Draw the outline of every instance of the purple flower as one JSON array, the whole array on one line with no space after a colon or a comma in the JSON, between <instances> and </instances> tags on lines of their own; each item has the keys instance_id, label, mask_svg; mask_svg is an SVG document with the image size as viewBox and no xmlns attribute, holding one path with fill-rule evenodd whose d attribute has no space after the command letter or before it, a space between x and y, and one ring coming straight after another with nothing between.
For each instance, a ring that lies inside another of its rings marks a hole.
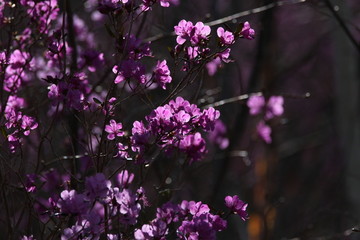
<instances>
[{"instance_id":1,"label":"purple flower","mask_svg":"<svg viewBox=\"0 0 360 240\"><path fill-rule=\"evenodd\" d=\"M257 132L260 137L268 144L272 142L271 133L272 132L270 126L266 125L264 121L260 121L257 126Z\"/></svg>"},{"instance_id":2,"label":"purple flower","mask_svg":"<svg viewBox=\"0 0 360 240\"><path fill-rule=\"evenodd\" d=\"M252 115L256 115L261 113L265 110L265 119L268 120L273 118L273 117L282 115L284 111L283 106L284 100L282 96L272 96L267 100L269 101L265 102L265 98L263 96L259 96L253 95L248 100L247 104L250 109L250 114Z\"/></svg>"},{"instance_id":3,"label":"purple flower","mask_svg":"<svg viewBox=\"0 0 360 240\"><path fill-rule=\"evenodd\" d=\"M199 128L205 131L209 131L213 129L215 120L219 118L220 112L212 108L201 111L196 105L192 104L180 97L178 97L174 100L172 100L167 104L158 107L145 117L147 124L138 121L134 122L132 131L133 135L131 138L133 151L138 152L142 154L146 148L151 146L154 142L164 149L166 153L170 154L174 149L178 149L185 153L189 156L189 163L200 160L206 152L206 144L200 133L194 131Z\"/></svg>"},{"instance_id":4,"label":"purple flower","mask_svg":"<svg viewBox=\"0 0 360 240\"><path fill-rule=\"evenodd\" d=\"M195 161L199 161L207 151L206 150L206 143L204 139L202 138L201 134L197 132L193 135L189 135L185 136L181 141L180 139L179 149L185 152L190 158L190 164Z\"/></svg>"},{"instance_id":5,"label":"purple flower","mask_svg":"<svg viewBox=\"0 0 360 240\"><path fill-rule=\"evenodd\" d=\"M138 202L137 196L134 194L128 189L124 188L121 192L119 190L115 191L114 197L115 196L116 201L119 206L119 213L121 214L121 218L120 221L125 224L130 224L132 225L136 223L141 209L141 205Z\"/></svg>"},{"instance_id":6,"label":"purple flower","mask_svg":"<svg viewBox=\"0 0 360 240\"><path fill-rule=\"evenodd\" d=\"M57 0L48 0L50 1L39 2L38 1L34 7L34 1L27 1L27 5L30 7L27 11L28 15L30 16L32 21L37 25L39 31L44 34L48 33L48 26L51 22L51 21L56 19L58 14L59 10L57 6Z\"/></svg>"},{"instance_id":7,"label":"purple flower","mask_svg":"<svg viewBox=\"0 0 360 240\"><path fill-rule=\"evenodd\" d=\"M181 225L177 230L177 234L180 239L196 240L201 239L216 240L216 232L224 230L226 227L226 221L222 219L217 215L213 215L209 212L205 212L194 216L192 219L184 220Z\"/></svg>"},{"instance_id":8,"label":"purple flower","mask_svg":"<svg viewBox=\"0 0 360 240\"><path fill-rule=\"evenodd\" d=\"M69 228L64 229L64 230L61 236L61 240L66 240L70 239L83 238L82 236L83 236L85 226L81 225L78 223Z\"/></svg>"},{"instance_id":9,"label":"purple flower","mask_svg":"<svg viewBox=\"0 0 360 240\"><path fill-rule=\"evenodd\" d=\"M33 130L37 128L38 127L38 123L36 123L34 119L31 117L24 115L21 120L22 120L21 125L21 127L24 131L24 135L27 136L30 134L30 130Z\"/></svg>"},{"instance_id":10,"label":"purple flower","mask_svg":"<svg viewBox=\"0 0 360 240\"><path fill-rule=\"evenodd\" d=\"M190 46L186 48L187 50L187 55L190 60L195 59L198 55L199 57L200 52L198 51L200 50L199 47L195 46L195 47Z\"/></svg>"},{"instance_id":11,"label":"purple flower","mask_svg":"<svg viewBox=\"0 0 360 240\"><path fill-rule=\"evenodd\" d=\"M97 201L96 201L94 205L92 207L89 213L84 216L84 218L86 221L87 229L83 229L86 231L88 231L93 235L97 236L104 232L104 218L105 214L104 205Z\"/></svg>"},{"instance_id":12,"label":"purple flower","mask_svg":"<svg viewBox=\"0 0 360 240\"><path fill-rule=\"evenodd\" d=\"M21 108L25 107L25 100L22 98L18 97L14 95L10 95L8 99L7 104L5 109L5 113L8 112L10 112L12 109L17 110L21 109Z\"/></svg>"},{"instance_id":13,"label":"purple flower","mask_svg":"<svg viewBox=\"0 0 360 240\"><path fill-rule=\"evenodd\" d=\"M79 111L85 109L85 95L90 92L90 88L88 83L86 74L84 72L80 72L75 74L67 80L63 79L57 79L56 84L49 85L48 97L52 100L54 105L59 104L57 103L64 101L67 107L73 108Z\"/></svg>"},{"instance_id":14,"label":"purple flower","mask_svg":"<svg viewBox=\"0 0 360 240\"><path fill-rule=\"evenodd\" d=\"M121 240L117 237L119 236L115 234L107 234L107 240Z\"/></svg>"},{"instance_id":15,"label":"purple flower","mask_svg":"<svg viewBox=\"0 0 360 240\"><path fill-rule=\"evenodd\" d=\"M158 61L156 66L154 70L155 78L155 79L158 83L163 89L166 89L166 84L171 82L172 81L172 77L171 77L169 68L168 68L166 60L162 60L164 61Z\"/></svg>"},{"instance_id":16,"label":"purple flower","mask_svg":"<svg viewBox=\"0 0 360 240\"><path fill-rule=\"evenodd\" d=\"M229 140L226 136L226 134L227 130L225 124L219 119L215 121L214 130L209 132L208 137L209 141L214 144L216 144L218 145L220 149L226 149L229 145Z\"/></svg>"},{"instance_id":17,"label":"purple flower","mask_svg":"<svg viewBox=\"0 0 360 240\"><path fill-rule=\"evenodd\" d=\"M226 196L225 199L225 204L230 210L236 214L238 214L241 218L244 221L248 219L248 215L246 211L248 204L244 203L242 200L241 201L237 195L232 196L234 197L228 196Z\"/></svg>"},{"instance_id":18,"label":"purple flower","mask_svg":"<svg viewBox=\"0 0 360 240\"><path fill-rule=\"evenodd\" d=\"M258 96L254 95L250 97L247 102L247 106L248 106L250 110L250 114L252 115L256 115L262 112L263 108L265 105L265 98L262 96Z\"/></svg>"},{"instance_id":19,"label":"purple flower","mask_svg":"<svg viewBox=\"0 0 360 240\"><path fill-rule=\"evenodd\" d=\"M215 121L220 117L220 112L211 107L209 108L204 110L199 121L200 124L202 128L206 131L212 131L214 128Z\"/></svg>"},{"instance_id":20,"label":"purple flower","mask_svg":"<svg viewBox=\"0 0 360 240\"><path fill-rule=\"evenodd\" d=\"M85 200L85 196L82 194L77 194L75 190L65 190L61 192L60 199L57 204L57 205L61 210L62 213L69 214L83 214L87 211L88 206Z\"/></svg>"},{"instance_id":21,"label":"purple flower","mask_svg":"<svg viewBox=\"0 0 360 240\"><path fill-rule=\"evenodd\" d=\"M200 41L207 39L211 32L211 28L203 23L204 22L197 22L194 27L195 31L194 35L191 39L191 43L195 45L200 43Z\"/></svg>"},{"instance_id":22,"label":"purple flower","mask_svg":"<svg viewBox=\"0 0 360 240\"><path fill-rule=\"evenodd\" d=\"M181 45L188 41L194 46L200 44L202 40L205 40L210 35L211 29L210 27L201 22L197 22L194 26L191 21L181 20L178 24L178 25L174 27L175 33L177 35L177 39L176 40L179 45Z\"/></svg>"},{"instance_id":23,"label":"purple flower","mask_svg":"<svg viewBox=\"0 0 360 240\"><path fill-rule=\"evenodd\" d=\"M116 146L117 146L118 152L116 156L117 156L123 159L126 159L130 157L127 150L128 150L128 146L125 145L121 143L117 143Z\"/></svg>"},{"instance_id":24,"label":"purple flower","mask_svg":"<svg viewBox=\"0 0 360 240\"><path fill-rule=\"evenodd\" d=\"M166 106L160 106L158 107L152 111L150 115L146 117L146 119L150 124L150 125L154 131L158 131L160 126L163 129L166 131L170 131L174 126L174 124L172 120L173 114L171 110L171 108L169 108Z\"/></svg>"},{"instance_id":25,"label":"purple flower","mask_svg":"<svg viewBox=\"0 0 360 240\"><path fill-rule=\"evenodd\" d=\"M160 207L162 208L157 208L156 214L156 218L161 219L168 224L172 223L173 222L178 222L179 220L180 210L179 206L170 202L167 202Z\"/></svg>"},{"instance_id":26,"label":"purple flower","mask_svg":"<svg viewBox=\"0 0 360 240\"><path fill-rule=\"evenodd\" d=\"M16 49L10 56L9 63L12 69L16 69L24 67L29 59L30 59L30 54L25 52L21 52L20 50Z\"/></svg>"},{"instance_id":27,"label":"purple flower","mask_svg":"<svg viewBox=\"0 0 360 240\"><path fill-rule=\"evenodd\" d=\"M104 54L96 51L92 49L88 49L82 53L80 65L80 68L85 67L91 72L95 72L96 70L101 68L104 64L105 63L104 58Z\"/></svg>"},{"instance_id":28,"label":"purple flower","mask_svg":"<svg viewBox=\"0 0 360 240\"><path fill-rule=\"evenodd\" d=\"M233 60L229 59L231 50L232 49L228 48L223 51L219 53L217 53L214 59L206 64L206 67L208 71L209 76L213 76L216 72L218 68L223 66L222 62L227 63L231 62Z\"/></svg>"},{"instance_id":29,"label":"purple flower","mask_svg":"<svg viewBox=\"0 0 360 240\"><path fill-rule=\"evenodd\" d=\"M152 53L150 47L150 42L142 43L144 42L140 39L136 38L134 35L130 34L131 35L126 35L122 40L119 45L119 51L123 52L123 53L127 58L128 59L135 60L139 60L146 56L152 56Z\"/></svg>"},{"instance_id":30,"label":"purple flower","mask_svg":"<svg viewBox=\"0 0 360 240\"><path fill-rule=\"evenodd\" d=\"M151 0L142 0L143 4L141 5L141 9L142 11L146 11L151 10L151 6L157 1ZM179 1L180 0L160 0L159 3L160 1L160 6L163 7L168 7L171 5L169 4L178 5Z\"/></svg>"},{"instance_id":31,"label":"purple flower","mask_svg":"<svg viewBox=\"0 0 360 240\"><path fill-rule=\"evenodd\" d=\"M125 60L119 65L121 66L115 65L112 70L115 75L116 73L116 77L114 82L117 84L125 80L133 79L137 79L138 83L144 84L146 82L145 69L144 65L137 61L131 60Z\"/></svg>"},{"instance_id":32,"label":"purple flower","mask_svg":"<svg viewBox=\"0 0 360 240\"><path fill-rule=\"evenodd\" d=\"M176 40L179 45L181 45L185 43L186 41L190 39L191 35L193 35L193 29L194 27L192 22L191 21L181 20L178 24L178 25L174 27L175 32L177 36L177 38Z\"/></svg>"},{"instance_id":33,"label":"purple flower","mask_svg":"<svg viewBox=\"0 0 360 240\"><path fill-rule=\"evenodd\" d=\"M145 150L145 146L150 143L152 138L152 134L150 130L146 128L143 122L135 121L133 124L131 142L132 142L131 147L133 151L141 153Z\"/></svg>"},{"instance_id":34,"label":"purple flower","mask_svg":"<svg viewBox=\"0 0 360 240\"><path fill-rule=\"evenodd\" d=\"M122 124L120 123L116 123L116 121L112 119L111 121L110 119L110 124L105 126L105 130L108 134L107 138L110 140L114 140L116 136L119 137L123 136L125 132L121 131L122 127Z\"/></svg>"},{"instance_id":35,"label":"purple flower","mask_svg":"<svg viewBox=\"0 0 360 240\"><path fill-rule=\"evenodd\" d=\"M9 143L9 147L11 152L14 153L16 148L20 146L20 142L21 140L18 135L19 135L17 130L16 129L13 133L9 134L8 133L7 139Z\"/></svg>"},{"instance_id":36,"label":"purple flower","mask_svg":"<svg viewBox=\"0 0 360 240\"><path fill-rule=\"evenodd\" d=\"M13 127L15 127L19 125L20 122L21 124L21 120L23 116L22 112L18 111L14 109L10 109L9 111L5 113L5 117L7 121L5 124L5 126L9 129Z\"/></svg>"},{"instance_id":37,"label":"purple flower","mask_svg":"<svg viewBox=\"0 0 360 240\"><path fill-rule=\"evenodd\" d=\"M243 37L247 39L251 40L255 38L255 30L251 28L249 22L246 21L244 24L242 29L240 33L242 36Z\"/></svg>"},{"instance_id":38,"label":"purple flower","mask_svg":"<svg viewBox=\"0 0 360 240\"><path fill-rule=\"evenodd\" d=\"M117 181L120 187L123 188L128 188L129 186L129 184L131 184L134 178L134 174L132 173L128 174L130 173L126 170L124 170L120 172L117 176Z\"/></svg>"},{"instance_id":39,"label":"purple flower","mask_svg":"<svg viewBox=\"0 0 360 240\"><path fill-rule=\"evenodd\" d=\"M172 1L168 0L160 0L160 5L163 7L169 7L170 6L170 2Z\"/></svg>"},{"instance_id":40,"label":"purple flower","mask_svg":"<svg viewBox=\"0 0 360 240\"><path fill-rule=\"evenodd\" d=\"M224 28L220 27L217 30L217 34L220 39L220 43L223 45L230 45L234 43L234 37L233 33L228 31L224 30Z\"/></svg>"},{"instance_id":41,"label":"purple flower","mask_svg":"<svg viewBox=\"0 0 360 240\"><path fill-rule=\"evenodd\" d=\"M87 196L88 197L92 200L98 198L103 198L107 197L109 190L111 187L111 182L106 179L103 173L97 173L95 176L87 177L85 181L85 192Z\"/></svg>"},{"instance_id":42,"label":"purple flower","mask_svg":"<svg viewBox=\"0 0 360 240\"><path fill-rule=\"evenodd\" d=\"M209 76L211 76L215 75L215 72L216 74L218 68L222 66L221 58L217 57L215 58L211 61L206 64L206 68L208 72Z\"/></svg>"},{"instance_id":43,"label":"purple flower","mask_svg":"<svg viewBox=\"0 0 360 240\"><path fill-rule=\"evenodd\" d=\"M168 232L167 224L163 221L159 219L155 219L149 224L144 224L141 229L137 229L134 233L134 236L136 240L150 240L154 239L165 240L165 236L166 234L167 236Z\"/></svg>"},{"instance_id":44,"label":"purple flower","mask_svg":"<svg viewBox=\"0 0 360 240\"><path fill-rule=\"evenodd\" d=\"M270 119L276 116L280 116L283 114L284 110L283 106L284 100L282 96L271 96L268 101L267 104L267 109L265 117L266 119Z\"/></svg>"}]
</instances>

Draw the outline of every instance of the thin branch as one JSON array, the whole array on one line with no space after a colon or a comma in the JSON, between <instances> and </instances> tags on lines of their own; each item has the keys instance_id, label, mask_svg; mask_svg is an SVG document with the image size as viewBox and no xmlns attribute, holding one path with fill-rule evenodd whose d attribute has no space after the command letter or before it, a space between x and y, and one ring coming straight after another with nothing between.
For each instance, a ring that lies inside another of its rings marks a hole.
<instances>
[{"instance_id":1,"label":"thin branch","mask_svg":"<svg viewBox=\"0 0 360 240\"><path fill-rule=\"evenodd\" d=\"M240 12L229 16L212 21L203 24L210 26L214 26L229 22L239 18L242 17L263 12L273 8L288 5L302 3L307 1L305 0L284 0L272 3L256 8ZM175 36L175 32L170 32L172 33L162 33L148 38L143 41L145 42L149 42L149 41L153 42L161 39L166 37Z\"/></svg>"},{"instance_id":2,"label":"thin branch","mask_svg":"<svg viewBox=\"0 0 360 240\"><path fill-rule=\"evenodd\" d=\"M350 31L343 20L335 9L335 8L330 1L331 0L325 0L325 3L326 5L334 16L337 21L343 30L355 47L360 53L360 46L359 42L357 42L353 35L352 35Z\"/></svg>"},{"instance_id":3,"label":"thin branch","mask_svg":"<svg viewBox=\"0 0 360 240\"><path fill-rule=\"evenodd\" d=\"M243 11L229 16L219 19L209 22L205 23L206 25L211 26L219 25L224 23L232 21L241 17L247 16L248 15L260 13L268 10L273 8L287 5L296 4L306 2L306 0L282 0L284 1L280 1L268 4L261 7L256 8L249 10Z\"/></svg>"},{"instance_id":4,"label":"thin branch","mask_svg":"<svg viewBox=\"0 0 360 240\"><path fill-rule=\"evenodd\" d=\"M230 98L221 100L213 103L211 104L206 105L202 108L216 107L221 106L226 104L231 103L248 99L250 96L254 95L258 96L262 96L263 94L260 92L256 92L258 93L250 94L245 94Z\"/></svg>"}]
</instances>

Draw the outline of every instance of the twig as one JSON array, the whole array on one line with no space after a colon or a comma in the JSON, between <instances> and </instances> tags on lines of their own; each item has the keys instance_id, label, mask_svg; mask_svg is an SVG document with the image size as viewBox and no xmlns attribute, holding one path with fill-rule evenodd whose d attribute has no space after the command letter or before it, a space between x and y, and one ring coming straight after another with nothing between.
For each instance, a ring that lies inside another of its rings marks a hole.
<instances>
[{"instance_id":1,"label":"twig","mask_svg":"<svg viewBox=\"0 0 360 240\"><path fill-rule=\"evenodd\" d=\"M359 44L351 33L350 31L343 20L342 19L331 3L330 0L325 0L325 3L326 5L334 16L337 21L343 30L355 47L360 53L360 44Z\"/></svg>"},{"instance_id":2,"label":"twig","mask_svg":"<svg viewBox=\"0 0 360 240\"><path fill-rule=\"evenodd\" d=\"M205 23L205 25L212 26L220 25L221 24L232 21L238 18L246 16L263 12L273 8L282 6L287 5L296 4L306 2L306 0L283 0L276 2L272 3L256 8L240 12L229 16L212 21ZM148 38L143 41L145 42L149 42L149 41L153 42L161 39L166 37L175 36L175 32L170 32L172 33L162 33Z\"/></svg>"},{"instance_id":3,"label":"twig","mask_svg":"<svg viewBox=\"0 0 360 240\"><path fill-rule=\"evenodd\" d=\"M258 93L250 94L245 94L230 98L221 100L211 104L206 105L202 108L216 107L224 105L230 103L238 101L246 100L247 99L251 96L254 95L258 96L262 96L263 94L260 92L256 92Z\"/></svg>"}]
</instances>

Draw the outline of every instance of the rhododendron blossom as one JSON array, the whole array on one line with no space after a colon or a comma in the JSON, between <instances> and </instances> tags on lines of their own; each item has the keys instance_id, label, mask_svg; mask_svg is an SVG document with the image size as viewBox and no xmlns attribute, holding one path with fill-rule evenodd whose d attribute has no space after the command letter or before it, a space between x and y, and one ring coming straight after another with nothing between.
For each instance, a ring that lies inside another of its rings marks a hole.
<instances>
[{"instance_id":1,"label":"rhododendron blossom","mask_svg":"<svg viewBox=\"0 0 360 240\"><path fill-rule=\"evenodd\" d=\"M122 129L122 123L116 123L116 121L112 119L111 121L110 119L110 124L108 125L106 125L105 130L108 134L107 138L110 140L116 139L114 138L116 137L120 137L124 135L124 132L120 130Z\"/></svg>"},{"instance_id":2,"label":"rhododendron blossom","mask_svg":"<svg viewBox=\"0 0 360 240\"><path fill-rule=\"evenodd\" d=\"M259 122L256 127L258 135L268 144L272 142L271 133L272 131L270 127L266 122L274 118L274 117L278 117L282 115L284 111L283 105L284 101L283 96L272 96L267 100L262 96L253 95L248 99L247 104L250 110L250 115L256 115L263 114L264 119Z\"/></svg>"}]
</instances>

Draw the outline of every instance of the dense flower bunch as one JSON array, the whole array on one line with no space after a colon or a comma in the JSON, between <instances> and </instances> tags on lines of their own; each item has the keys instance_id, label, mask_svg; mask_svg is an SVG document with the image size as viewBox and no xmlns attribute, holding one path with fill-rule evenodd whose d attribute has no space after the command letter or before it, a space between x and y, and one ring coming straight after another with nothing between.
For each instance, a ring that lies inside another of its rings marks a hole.
<instances>
[{"instance_id":1,"label":"dense flower bunch","mask_svg":"<svg viewBox=\"0 0 360 240\"><path fill-rule=\"evenodd\" d=\"M284 100L282 96L272 96L266 100L264 96L260 96L252 95L248 100L247 104L250 110L250 115L262 115L263 119L258 123L257 127L257 131L260 137L267 143L271 143L272 141L271 134L271 130L270 126L265 123L273 118L281 116L283 114L284 110L283 106Z\"/></svg>"},{"instance_id":2,"label":"dense flower bunch","mask_svg":"<svg viewBox=\"0 0 360 240\"><path fill-rule=\"evenodd\" d=\"M214 75L218 67L222 65L222 63L227 63L231 62L230 57L230 46L234 44L236 39L239 38L254 39L255 31L251 28L249 23L245 22L240 32L227 31L222 27L217 28L217 35L220 48L219 50L212 54L209 44L211 28L202 22L198 22L194 25L191 21L181 20L174 28L175 31L177 44L175 47L175 55L180 57L182 52L185 59L183 70L187 71L194 65L198 65L205 61L209 74L210 75Z\"/></svg>"},{"instance_id":3,"label":"dense flower bunch","mask_svg":"<svg viewBox=\"0 0 360 240\"><path fill-rule=\"evenodd\" d=\"M179 204L168 202L157 208L156 213L156 217L147 224L139 225L139 219L143 210L150 206L144 191L144 188L140 187L133 191L134 174L123 169L116 177L113 183L105 178L104 174L101 173L85 178L84 190L80 193L73 189L62 190L60 194L50 197L45 212L43 208L38 209L39 213L44 217L49 217L56 218L60 221L65 221L70 217L75 221L72 226L63 229L60 239L70 239L74 238L89 239L99 239L102 234L107 233L107 239L123 239L128 233L129 229L134 238L139 240L162 239L166 239L171 233L175 231L178 239L216 239L216 232L225 230L227 226L227 221L221 216L211 213L208 205L201 202L189 201L184 200ZM243 203L236 195L232 197L228 195L225 199L225 204L231 213L238 214L244 222L248 217L246 210L247 204ZM36 191L36 184L34 180L36 177L32 176L31 180L33 187L31 192ZM121 227L117 227L120 223Z\"/></svg>"},{"instance_id":4,"label":"dense flower bunch","mask_svg":"<svg viewBox=\"0 0 360 240\"><path fill-rule=\"evenodd\" d=\"M208 205L201 202L188 201L184 200L181 204L176 205L171 203L165 203L162 207L157 209L156 216L149 224L145 224L141 228L136 230L134 235L136 240L161 239L166 239L165 236L169 234L169 227L174 224L179 224L176 232L178 239L216 239L215 236L216 232L226 229L227 222L219 216L210 213L210 209Z\"/></svg>"},{"instance_id":5,"label":"dense flower bunch","mask_svg":"<svg viewBox=\"0 0 360 240\"><path fill-rule=\"evenodd\" d=\"M171 100L168 104L158 107L149 115L145 117L146 122L145 124L141 121L137 121L133 124L131 141L133 151L137 152L141 155L145 152L148 147L154 144L158 144L163 149L168 152L178 149L188 155L190 163L200 160L206 152L206 144L200 133L196 131L201 129L207 131L213 130L215 121L220 115L219 111L211 108L201 111L197 106L188 102L181 97L177 97L175 100Z\"/></svg>"},{"instance_id":6,"label":"dense flower bunch","mask_svg":"<svg viewBox=\"0 0 360 240\"><path fill-rule=\"evenodd\" d=\"M234 31L227 26L218 27L215 35L206 23L182 20L175 26L176 44L168 56L157 52L156 45L146 40L145 28L150 10L180 5L180 0L84 0L84 10L89 14L82 14L72 7L73 1L41 0L25 0L13 1L5 0L0 3L0 36L2 40L0 44L0 145L4 163L0 170L4 183L4 201L0 201L7 214L0 219L8 224L7 233L11 238L34 239L203 239L216 239L216 233L227 229L227 215L236 213L243 220L248 219L246 204L235 195L225 197L226 214L198 200L182 200L186 197L177 193L163 201L161 192L165 190L187 188L186 172L207 157L209 143L219 145L218 151L225 149L230 146L225 123L220 120L220 111L212 107L202 107L196 103L200 88L195 98L184 91L198 79L199 73L207 69L209 76L213 76L219 67L232 61L230 57L231 48L239 38L254 39L255 32L246 21ZM282 114L282 100L272 97L266 101L259 99L249 99L252 114L263 114L265 122ZM7 194L16 201L8 201ZM162 159L175 159L166 162Z\"/></svg>"},{"instance_id":7,"label":"dense flower bunch","mask_svg":"<svg viewBox=\"0 0 360 240\"><path fill-rule=\"evenodd\" d=\"M64 216L76 216L76 223L72 226L63 230L62 239L80 238L91 239L98 239L103 232L111 230L111 224L122 224L124 230L127 226L136 224L139 215L142 208L147 205L142 187L133 192L129 187L133 180L134 175L129 173L126 170L119 173L117 177L117 183L113 186L110 181L106 180L105 176L101 173L86 178L85 183L85 189L83 193L77 193L76 190L66 190L62 191L52 211L61 213Z\"/></svg>"},{"instance_id":8,"label":"dense flower bunch","mask_svg":"<svg viewBox=\"0 0 360 240\"><path fill-rule=\"evenodd\" d=\"M68 79L54 79L53 81L54 83L49 86L49 91L48 95L49 99L53 100L53 104L56 105L61 102L65 104L67 107L76 109L77 110L83 110L84 106L85 95L89 93L90 89L87 81L87 77L84 73L80 72L75 74L71 77L65 76Z\"/></svg>"},{"instance_id":9,"label":"dense flower bunch","mask_svg":"<svg viewBox=\"0 0 360 240\"><path fill-rule=\"evenodd\" d=\"M27 136L30 134L30 131L36 129L38 125L34 118L26 115L21 112L21 109L25 107L25 100L16 96L10 95L8 98L6 108L5 106L4 114L6 122L5 124L6 128L10 130L10 132L7 137L10 150L14 152L16 148L20 145L22 135Z\"/></svg>"}]
</instances>

